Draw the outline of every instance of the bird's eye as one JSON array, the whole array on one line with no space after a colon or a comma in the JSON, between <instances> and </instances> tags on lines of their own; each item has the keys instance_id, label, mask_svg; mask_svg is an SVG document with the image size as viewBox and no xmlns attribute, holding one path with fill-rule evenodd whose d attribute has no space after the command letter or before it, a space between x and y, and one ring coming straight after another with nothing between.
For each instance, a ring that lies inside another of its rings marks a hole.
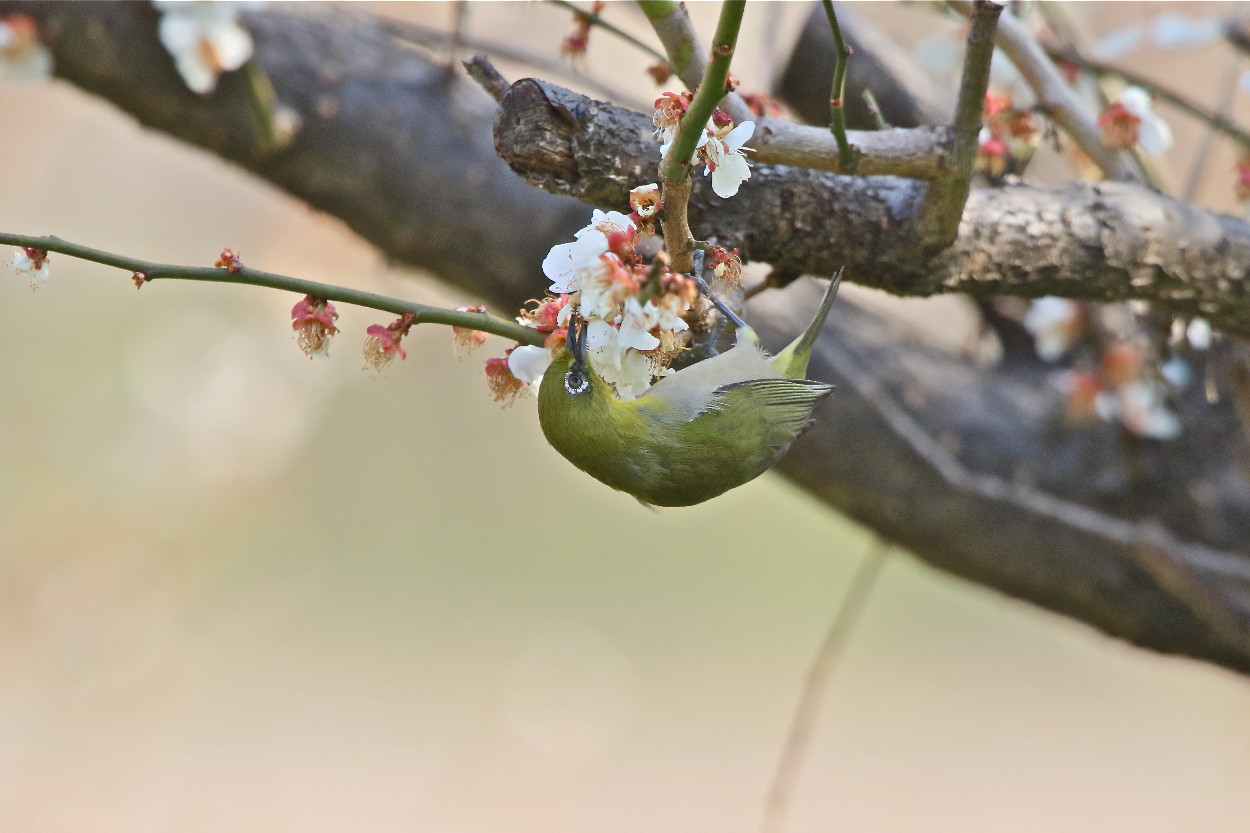
<instances>
[{"instance_id":1,"label":"bird's eye","mask_svg":"<svg viewBox=\"0 0 1250 833\"><path fill-rule=\"evenodd\" d=\"M586 390L589 385L587 377L580 370L571 370L566 373L564 382L566 390L569 394L576 395Z\"/></svg>"}]
</instances>

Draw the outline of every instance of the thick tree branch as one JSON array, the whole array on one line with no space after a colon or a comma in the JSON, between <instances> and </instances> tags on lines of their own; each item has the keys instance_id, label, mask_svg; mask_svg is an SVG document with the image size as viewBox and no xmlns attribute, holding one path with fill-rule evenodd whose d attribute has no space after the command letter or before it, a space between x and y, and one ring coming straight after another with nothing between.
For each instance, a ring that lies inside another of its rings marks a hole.
<instances>
[{"instance_id":1,"label":"thick tree branch","mask_svg":"<svg viewBox=\"0 0 1250 833\"><path fill-rule=\"evenodd\" d=\"M980 367L912 341L899 326L845 305L825 333L809 372L841 388L781 468L794 482L937 565L1158 650L1183 653L1249 672L1250 485L1239 461L1250 454L1230 404L1207 404L1198 384L1180 405L1186 432L1172 444L1131 439L1107 424L1064 425L1058 395L1039 376ZM391 257L425 267L500 304L513 305L543 289L538 266L547 247L586 222L586 208L525 186L494 158L489 133L493 105L484 94L394 41L376 24L347 11L274 6L246 18L257 43L257 56L282 102L300 114L304 125L289 148L266 155L251 134L241 88L230 76L208 100L187 93L155 38L155 16L146 5L75 4L24 5L39 21L62 77L117 104L143 122L217 153L345 221ZM923 185L895 178L838 178L826 173L760 165L737 199L722 202L697 182L693 218L700 228L784 268L827 273L846 260L859 281L923 294L960 289L985 295L1004 290L1139 298L1155 290L1158 302L1196 308L1206 303L1235 325L1247 250L1245 226L1118 183L972 193L960 239L935 262L918 263L909 229ZM523 168L537 181L605 207L623 209L628 188L653 177L658 158L647 117L549 91L530 81L524 85L556 114L551 133L536 129ZM782 345L804 325L817 288L797 286L757 298L750 317L767 344Z\"/></svg>"},{"instance_id":2,"label":"thick tree branch","mask_svg":"<svg viewBox=\"0 0 1250 833\"><path fill-rule=\"evenodd\" d=\"M1130 183L1075 183L1048 189L1023 186L972 190L958 235L951 247L932 260L924 258L916 222L925 184L893 177L847 178L824 172L759 164L734 200L720 200L703 181L696 181L690 216L698 234L734 241L750 257L795 274L830 274L845 263L857 282L908 296L960 291L973 295L1063 296L1102 301L1140 299L1179 314L1205 316L1225 331L1250 337L1250 224L1237 218L1211 213ZM504 100L496 124L497 148L513 169L535 185L598 205L624 206L632 184L654 179L658 158L645 116L591 100L543 82L527 80L516 83ZM530 150L536 143L550 150L537 165Z\"/></svg>"}]
</instances>

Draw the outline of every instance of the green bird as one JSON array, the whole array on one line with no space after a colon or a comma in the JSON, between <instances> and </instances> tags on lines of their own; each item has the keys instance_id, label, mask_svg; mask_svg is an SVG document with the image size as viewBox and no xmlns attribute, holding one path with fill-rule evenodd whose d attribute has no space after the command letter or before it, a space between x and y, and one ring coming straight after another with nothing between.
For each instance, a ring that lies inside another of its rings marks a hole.
<instances>
[{"instance_id":1,"label":"green bird","mask_svg":"<svg viewBox=\"0 0 1250 833\"><path fill-rule=\"evenodd\" d=\"M585 327L578 329L576 315L569 323L568 341L544 374L537 399L541 429L551 446L578 468L612 488L629 493L643 503L658 506L687 506L704 502L757 477L777 463L798 436L814 422L812 410L834 390L832 385L803 378L814 346L834 302L841 280L841 272L832 280L813 319L804 332L774 357L762 349L755 331L708 292L720 311L737 326L735 347L658 380L643 396L623 402L585 359Z\"/></svg>"}]
</instances>

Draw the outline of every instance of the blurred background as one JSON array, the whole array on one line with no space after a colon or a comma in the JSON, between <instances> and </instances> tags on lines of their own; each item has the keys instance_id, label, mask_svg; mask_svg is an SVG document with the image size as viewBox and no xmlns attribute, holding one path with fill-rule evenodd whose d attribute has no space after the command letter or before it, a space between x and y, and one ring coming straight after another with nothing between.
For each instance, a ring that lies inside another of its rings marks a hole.
<instances>
[{"instance_id":1,"label":"blurred background","mask_svg":"<svg viewBox=\"0 0 1250 833\"><path fill-rule=\"evenodd\" d=\"M700 507L653 513L581 475L543 443L531 398L503 411L489 397L480 364L504 343L457 362L446 330L417 328L407 342L410 357L378 378L361 370L363 328L386 317L344 307L330 360L307 360L290 337L291 296L250 288L157 282L136 291L127 274L53 255L51 281L37 293L11 274L0 282L0 683L0 830L27 833L187 831L429 831L437 833L755 831L804 675L872 535L770 475ZM1250 812L1250 682L1212 667L1137 651L1074 623L948 577L894 550L837 670L791 812L790 830L987 831L1241 829ZM5 187L0 192L0 229L45 234L146 258L209 265L226 246L257 267L451 306L475 301L392 266L342 226L207 154L146 131L105 104L55 82L0 86ZM553 53L572 26L568 12L537 4L473 5L471 30L497 38L533 31L532 48ZM807 6L750 6L744 75L785 54ZM1200 98L1209 85L1193 51L1124 59L1187 88ZM1080 5L1099 32L1173 8L1218 15L1227 4ZM651 98L636 58L595 32L589 61L631 61L616 83ZM1217 147L1201 202L1230 210L1231 160ZM448 26L450 5L378 5L376 12ZM1174 121L1180 144L1168 161L1179 170L1200 130ZM933 37L933 18L899 16L898 31ZM621 11L621 24L641 33L638 17ZM694 7L704 23L716 6Z\"/></svg>"}]
</instances>

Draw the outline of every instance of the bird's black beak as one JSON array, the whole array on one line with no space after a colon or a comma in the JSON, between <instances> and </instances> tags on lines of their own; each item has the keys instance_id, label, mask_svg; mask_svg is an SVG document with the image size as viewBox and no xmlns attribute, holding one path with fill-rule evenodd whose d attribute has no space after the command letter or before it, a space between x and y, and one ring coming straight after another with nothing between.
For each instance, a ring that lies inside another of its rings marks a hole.
<instances>
[{"instance_id":1,"label":"bird's black beak","mask_svg":"<svg viewBox=\"0 0 1250 833\"><path fill-rule=\"evenodd\" d=\"M570 317L566 340L566 346L573 357L574 364L579 367L585 364L585 340L586 336L584 321L579 328L579 317L575 312Z\"/></svg>"}]
</instances>

